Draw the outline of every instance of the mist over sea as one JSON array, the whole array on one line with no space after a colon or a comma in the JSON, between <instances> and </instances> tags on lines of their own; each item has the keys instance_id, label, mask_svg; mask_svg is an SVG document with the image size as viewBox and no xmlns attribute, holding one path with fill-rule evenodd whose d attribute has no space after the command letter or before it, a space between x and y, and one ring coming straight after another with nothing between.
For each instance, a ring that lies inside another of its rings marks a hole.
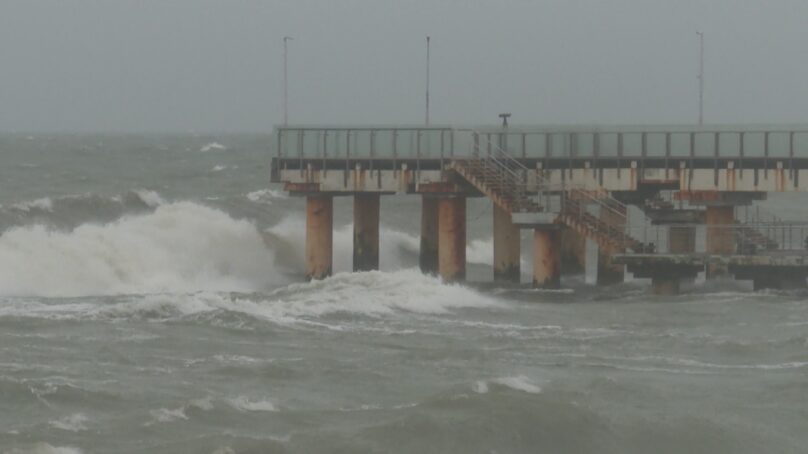
<instances>
[{"instance_id":1,"label":"mist over sea","mask_svg":"<svg viewBox=\"0 0 808 454\"><path fill-rule=\"evenodd\" d=\"M491 206L485 199L468 200L469 284L446 285L417 271L420 198L413 196L382 197L381 272L350 274L352 237L350 197L335 200L334 277L321 282L303 282L304 202L269 184L269 135L48 135L0 134L0 452L21 453L419 453L800 453L808 451L808 292L753 292L745 282L699 283L676 297L649 297L646 282L632 281L610 288L589 287L584 276L564 277L562 291L537 291L524 286L504 287L492 284ZM808 219L808 207L798 198L779 196L766 202L767 208L785 218ZM523 279L527 284L531 270L528 235L523 238Z\"/></svg>"}]
</instances>

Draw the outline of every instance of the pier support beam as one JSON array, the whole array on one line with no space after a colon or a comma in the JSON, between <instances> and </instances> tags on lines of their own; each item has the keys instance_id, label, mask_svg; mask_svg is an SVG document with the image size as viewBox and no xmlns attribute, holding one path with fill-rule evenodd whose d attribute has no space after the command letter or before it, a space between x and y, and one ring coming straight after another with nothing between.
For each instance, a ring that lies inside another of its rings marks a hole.
<instances>
[{"instance_id":1,"label":"pier support beam","mask_svg":"<svg viewBox=\"0 0 808 454\"><path fill-rule=\"evenodd\" d=\"M438 199L431 196L422 196L421 227L420 248L419 265L422 273L427 274L438 274L438 258L439 254L438 243Z\"/></svg>"},{"instance_id":2,"label":"pier support beam","mask_svg":"<svg viewBox=\"0 0 808 454\"><path fill-rule=\"evenodd\" d=\"M669 276L663 275L661 276L656 276L652 277L651 293L655 295L675 295L679 294L680 288L680 278L677 276Z\"/></svg>"},{"instance_id":3,"label":"pier support beam","mask_svg":"<svg viewBox=\"0 0 808 454\"><path fill-rule=\"evenodd\" d=\"M597 285L602 286L614 285L624 282L625 272L625 266L620 264L616 264L612 262L612 255L624 252L623 250L612 248L607 248L599 247L598 252ZM611 210L605 209L601 209L599 215L601 220L618 229L624 229L626 218Z\"/></svg>"},{"instance_id":4,"label":"pier support beam","mask_svg":"<svg viewBox=\"0 0 808 454\"><path fill-rule=\"evenodd\" d=\"M561 263L561 269L562 275L567 275L584 274L586 270L586 250L587 242L586 238L570 228L566 228L561 231L561 243L560 247Z\"/></svg>"},{"instance_id":5,"label":"pier support beam","mask_svg":"<svg viewBox=\"0 0 808 454\"><path fill-rule=\"evenodd\" d=\"M668 232L669 238L669 253L674 254L687 254L695 252L696 244L696 228L692 226L671 225Z\"/></svg>"},{"instance_id":6,"label":"pier support beam","mask_svg":"<svg viewBox=\"0 0 808 454\"><path fill-rule=\"evenodd\" d=\"M722 205L717 206L707 206L705 215L706 225L706 253L712 255L732 255L735 251L734 236L734 232L731 227L735 223L734 214L734 206ZM728 271L726 266L718 263L710 263L707 268L707 278L711 279L728 276Z\"/></svg>"},{"instance_id":7,"label":"pier support beam","mask_svg":"<svg viewBox=\"0 0 808 454\"><path fill-rule=\"evenodd\" d=\"M494 280L500 282L520 282L520 229L512 223L511 214L494 203L493 206L493 241L494 263Z\"/></svg>"},{"instance_id":8,"label":"pier support beam","mask_svg":"<svg viewBox=\"0 0 808 454\"><path fill-rule=\"evenodd\" d=\"M555 289L560 288L560 239L561 235L560 230L552 227L534 228L533 249L534 249L533 278L533 284L534 288Z\"/></svg>"},{"instance_id":9,"label":"pier support beam","mask_svg":"<svg viewBox=\"0 0 808 454\"><path fill-rule=\"evenodd\" d=\"M466 196L441 197L438 202L438 250L439 274L444 281L448 282L465 280L466 274Z\"/></svg>"},{"instance_id":10,"label":"pier support beam","mask_svg":"<svg viewBox=\"0 0 808 454\"><path fill-rule=\"evenodd\" d=\"M379 269L379 229L380 195L372 193L356 193L354 197L354 224L353 247L353 271L367 271Z\"/></svg>"},{"instance_id":11,"label":"pier support beam","mask_svg":"<svg viewBox=\"0 0 808 454\"><path fill-rule=\"evenodd\" d=\"M332 274L333 226L333 197L329 195L309 195L306 199L306 211L307 215L306 228L306 280L323 279Z\"/></svg>"}]
</instances>

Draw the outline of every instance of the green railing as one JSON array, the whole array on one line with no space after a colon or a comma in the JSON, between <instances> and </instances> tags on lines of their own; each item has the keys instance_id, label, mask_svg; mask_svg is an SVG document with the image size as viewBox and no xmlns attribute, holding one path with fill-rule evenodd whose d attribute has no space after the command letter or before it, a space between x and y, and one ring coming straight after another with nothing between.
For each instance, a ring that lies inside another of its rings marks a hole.
<instances>
[{"instance_id":1,"label":"green railing","mask_svg":"<svg viewBox=\"0 0 808 454\"><path fill-rule=\"evenodd\" d=\"M275 128L275 156L287 158L349 159L354 158L433 159L473 156L475 151L475 134L479 135L477 143L496 143L511 156L518 158L623 158L632 159L655 158L769 158L777 159L808 158L808 125L771 126L759 125L702 127L672 126L652 126L634 127L624 126L602 127L566 126L487 128L405 126L401 127L365 127L295 126Z\"/></svg>"}]
</instances>

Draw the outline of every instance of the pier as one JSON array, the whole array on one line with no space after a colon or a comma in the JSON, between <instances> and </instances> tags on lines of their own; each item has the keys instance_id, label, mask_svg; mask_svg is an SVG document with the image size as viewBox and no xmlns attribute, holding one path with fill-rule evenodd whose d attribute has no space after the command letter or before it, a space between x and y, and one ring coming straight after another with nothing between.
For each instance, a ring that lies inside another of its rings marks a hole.
<instances>
[{"instance_id":1,"label":"pier","mask_svg":"<svg viewBox=\"0 0 808 454\"><path fill-rule=\"evenodd\" d=\"M379 261L379 213L384 194L408 194L422 198L420 266L423 272L436 274L448 282L466 279L466 199L485 196L493 205L494 280L513 283L520 280L520 230L531 229L533 241L533 286L540 288L559 288L563 272L582 272L587 240L598 247L597 285L613 285L624 281L626 269L637 277L651 279L654 294L676 294L682 283L692 281L702 272L709 279L753 280L754 288L805 288L808 275L808 222L785 221L767 214L758 206L772 192L808 192L808 126L795 125L675 126L581 126L505 127L456 127L292 126L275 128L270 181L283 184L285 191L306 198L306 278L319 280L331 274L333 215L333 196L354 196L354 271L377 270Z\"/></svg>"}]
</instances>

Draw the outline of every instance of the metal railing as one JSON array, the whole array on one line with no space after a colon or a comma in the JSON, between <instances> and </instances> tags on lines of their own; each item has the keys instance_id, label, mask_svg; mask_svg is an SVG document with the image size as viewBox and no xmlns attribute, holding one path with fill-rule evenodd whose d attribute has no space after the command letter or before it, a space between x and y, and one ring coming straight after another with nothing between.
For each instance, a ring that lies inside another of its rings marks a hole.
<instances>
[{"instance_id":1,"label":"metal railing","mask_svg":"<svg viewBox=\"0 0 808 454\"><path fill-rule=\"evenodd\" d=\"M765 223L717 225L691 224L678 224L671 226L647 225L638 226L633 225L626 228L627 236L626 247L630 238L634 238L645 246L633 251L637 253L665 253L670 251L669 228L694 228L693 238L694 244L701 244L700 248L694 247L692 253L715 255L766 255L789 254L808 255L808 223L800 222L782 222L775 224ZM770 236L762 237L748 234L750 230L770 232ZM696 240L697 234L702 229L704 236L701 241Z\"/></svg>"},{"instance_id":2,"label":"metal railing","mask_svg":"<svg viewBox=\"0 0 808 454\"><path fill-rule=\"evenodd\" d=\"M659 125L655 126L545 126L511 127L506 130L496 127L475 128L443 126L430 127L418 126L292 126L275 128L276 156L284 158L300 157L305 159L350 157L371 158L431 159L469 156L474 150L452 136L455 131L472 130L490 140L495 139L503 150L517 158L535 158L544 159L559 158L624 159L641 160L647 158L724 158L743 159L750 158L779 159L808 158L808 125L743 125L705 126Z\"/></svg>"}]
</instances>

